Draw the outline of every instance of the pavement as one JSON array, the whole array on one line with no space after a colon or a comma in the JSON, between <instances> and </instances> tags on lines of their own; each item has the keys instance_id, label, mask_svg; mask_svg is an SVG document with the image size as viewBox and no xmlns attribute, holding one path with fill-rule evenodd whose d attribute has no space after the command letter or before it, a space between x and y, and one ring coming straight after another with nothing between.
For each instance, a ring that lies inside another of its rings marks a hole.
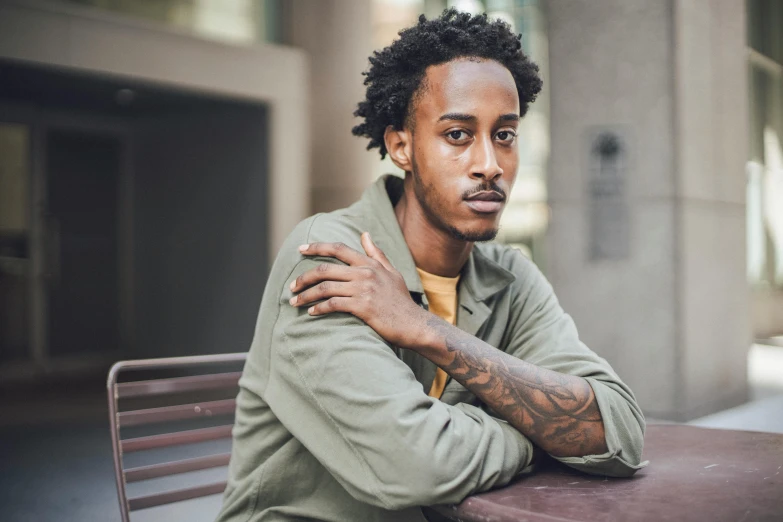
<instances>
[{"instance_id":1,"label":"pavement","mask_svg":"<svg viewBox=\"0 0 783 522\"><path fill-rule=\"evenodd\" d=\"M701 427L783 433L783 346L772 345L754 344L749 352L748 369L751 401L739 406L692 420L688 424Z\"/></svg>"},{"instance_id":2,"label":"pavement","mask_svg":"<svg viewBox=\"0 0 783 522\"><path fill-rule=\"evenodd\" d=\"M32 393L27 389L15 396L0 395L0 522L121 522L116 489L105 390L102 376L97 376L100 380L88 379L64 389L59 385ZM132 522L180 521L205 522L214 520L221 506L221 494L139 511L132 514ZM136 483L128 484L128 495L132 497L225 480L227 468L221 467ZM226 440L129 454L125 456L126 468L230 451L230 441ZM132 428L123 437L132 437L150 434L146 428ZM177 429L202 427L192 422ZM166 424L159 426L160 431L166 431Z\"/></svg>"}]
</instances>

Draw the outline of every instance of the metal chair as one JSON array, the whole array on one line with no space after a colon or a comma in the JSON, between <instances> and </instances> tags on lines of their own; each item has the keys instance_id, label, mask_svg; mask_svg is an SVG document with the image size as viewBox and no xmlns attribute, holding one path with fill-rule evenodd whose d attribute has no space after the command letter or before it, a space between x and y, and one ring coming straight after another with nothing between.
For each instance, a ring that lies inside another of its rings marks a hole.
<instances>
[{"instance_id":1,"label":"metal chair","mask_svg":"<svg viewBox=\"0 0 783 522\"><path fill-rule=\"evenodd\" d=\"M235 412L235 398L177 404L120 411L119 401L158 401L200 393L224 393L236 388L241 371L228 371L123 382L117 380L128 372L144 373L192 372L213 366L244 363L246 353L165 358L117 362L109 371L107 382L109 413L116 483L121 513L123 522L129 522L131 512L161 505L222 493L226 485L225 481L128 498L125 487L130 483L228 465L230 453L221 453L128 468L124 466L125 454L230 438L233 423L122 439L120 431L129 427L228 415Z\"/></svg>"}]
</instances>

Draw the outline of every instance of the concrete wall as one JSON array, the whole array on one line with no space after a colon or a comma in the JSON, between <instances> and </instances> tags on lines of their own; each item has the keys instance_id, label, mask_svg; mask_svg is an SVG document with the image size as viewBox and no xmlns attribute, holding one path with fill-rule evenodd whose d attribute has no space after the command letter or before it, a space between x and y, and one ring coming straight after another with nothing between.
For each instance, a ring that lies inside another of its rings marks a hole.
<instances>
[{"instance_id":1,"label":"concrete wall","mask_svg":"<svg viewBox=\"0 0 783 522\"><path fill-rule=\"evenodd\" d=\"M671 138L673 120L671 8L668 2L628 1L624 0L589 2L554 0L549 3L550 38L551 152L549 191L552 219L548 235L548 261L547 273L564 308L573 315L584 341L612 364L621 376L631 385L646 411L665 412L675 403L673 382L676 369L675 257L674 144ZM630 254L626 260L591 263L588 259L588 225L587 170L590 129L596 126L618 128L628 139L630 164L627 173L627 200L630 210Z\"/></svg>"},{"instance_id":2,"label":"concrete wall","mask_svg":"<svg viewBox=\"0 0 783 522\"><path fill-rule=\"evenodd\" d=\"M0 57L34 64L39 63L85 73L132 79L170 87L263 103L269 107L270 146L269 151L270 181L267 204L270 210L269 256L273 257L287 235L310 211L309 176L310 148L310 123L308 99L308 64L306 54L300 50L271 44L243 47L198 39L154 24L63 3L38 2L33 0L3 0L0 4Z\"/></svg>"},{"instance_id":3,"label":"concrete wall","mask_svg":"<svg viewBox=\"0 0 783 522\"><path fill-rule=\"evenodd\" d=\"M681 416L691 418L743 402L746 396L747 351L752 337L750 295L746 273L746 182L745 165L748 158L747 141L748 136L746 23L744 3L731 0L679 0L674 2L676 123L674 137L677 148L677 182L678 256L680 319L680 402L675 405Z\"/></svg>"},{"instance_id":4,"label":"concrete wall","mask_svg":"<svg viewBox=\"0 0 783 522\"><path fill-rule=\"evenodd\" d=\"M363 100L365 91L362 73L369 65L368 58L372 51L372 2L365 0L291 0L287 5L291 26L287 29L289 43L307 52L310 59L310 113L312 120L312 147L310 153L311 172L310 183L312 212L328 211L347 206L356 201L373 179L376 164L379 160L377 150L366 151L367 140L354 137L350 129L359 122L352 116L359 101Z\"/></svg>"},{"instance_id":5,"label":"concrete wall","mask_svg":"<svg viewBox=\"0 0 783 522\"><path fill-rule=\"evenodd\" d=\"M264 108L227 108L213 107L185 113L141 118L134 127L134 279L135 357L183 355L246 351L250 345L259 304L268 272L268 134Z\"/></svg>"},{"instance_id":6,"label":"concrete wall","mask_svg":"<svg viewBox=\"0 0 783 522\"><path fill-rule=\"evenodd\" d=\"M708 2L625 0L549 0L552 151L549 190L553 218L548 236L548 274L566 311L573 314L585 342L609 361L634 390L648 415L681 420L733 405L745 399L747 350L751 342L748 290L745 273L744 178L746 113L744 3L727 0ZM628 209L629 243L627 256L612 260L591 260L589 253L589 138L596 129L609 129L623 137L628 146L625 202Z\"/></svg>"}]
</instances>

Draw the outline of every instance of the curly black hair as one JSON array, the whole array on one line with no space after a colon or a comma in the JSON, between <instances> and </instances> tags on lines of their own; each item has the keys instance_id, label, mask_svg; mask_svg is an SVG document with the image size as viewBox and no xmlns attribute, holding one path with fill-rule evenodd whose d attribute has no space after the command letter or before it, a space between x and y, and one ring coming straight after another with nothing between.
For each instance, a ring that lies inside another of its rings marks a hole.
<instances>
[{"instance_id":1,"label":"curly black hair","mask_svg":"<svg viewBox=\"0 0 783 522\"><path fill-rule=\"evenodd\" d=\"M387 152L384 140L385 128L390 125L397 130L401 130L412 113L412 101L420 89L427 67L448 62L458 58L481 58L495 60L507 68L515 80L520 102L520 116L524 116L530 103L534 101L542 86L537 67L521 50L520 35L514 34L509 25L501 20L489 20L486 14L474 15L460 12L452 8L444 11L439 18L428 20L421 14L417 25L400 31L399 38L386 48L374 52L370 59L370 69L365 73L366 99L359 104L354 116L363 118L364 122L352 128L353 135L369 138L368 150L378 146L382 159Z\"/></svg>"}]
</instances>

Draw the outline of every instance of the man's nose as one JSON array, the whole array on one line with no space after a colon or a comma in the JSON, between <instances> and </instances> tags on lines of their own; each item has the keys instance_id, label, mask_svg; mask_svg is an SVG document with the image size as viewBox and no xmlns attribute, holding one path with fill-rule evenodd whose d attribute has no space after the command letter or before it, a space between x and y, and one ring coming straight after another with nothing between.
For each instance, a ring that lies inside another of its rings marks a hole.
<instances>
[{"instance_id":1,"label":"man's nose","mask_svg":"<svg viewBox=\"0 0 783 522\"><path fill-rule=\"evenodd\" d=\"M502 176L503 172L502 168L498 164L496 152L492 140L487 138L481 140L477 140L474 145L474 156L473 167L471 170L471 177L478 180L493 181Z\"/></svg>"}]
</instances>

